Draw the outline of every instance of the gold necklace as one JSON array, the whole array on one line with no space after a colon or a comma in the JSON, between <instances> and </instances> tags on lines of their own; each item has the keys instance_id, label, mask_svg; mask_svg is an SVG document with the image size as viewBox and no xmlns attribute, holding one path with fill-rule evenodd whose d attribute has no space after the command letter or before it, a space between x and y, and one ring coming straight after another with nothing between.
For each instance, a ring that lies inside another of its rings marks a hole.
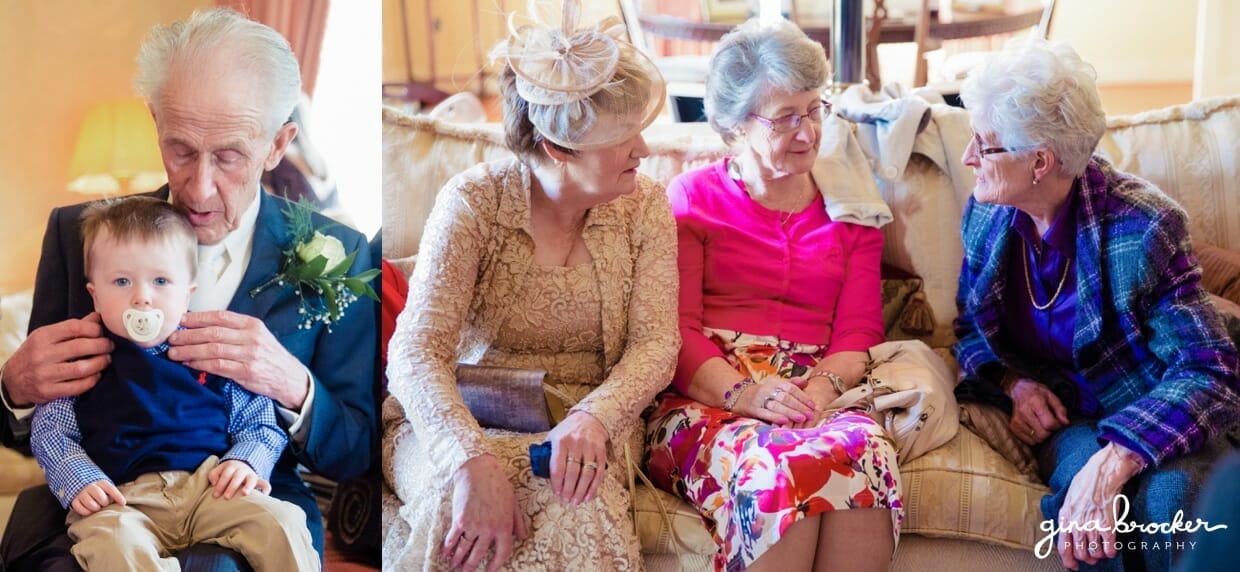
<instances>
[{"instance_id":1,"label":"gold necklace","mask_svg":"<svg viewBox=\"0 0 1240 572\"><path fill-rule=\"evenodd\" d=\"M745 192L747 196L756 203L761 204L753 197L743 179L737 159L733 159L728 162L727 171L729 175ZM784 217L780 221L780 228L782 229L796 211L784 211L780 209L768 209L784 213Z\"/></svg>"},{"instance_id":2,"label":"gold necklace","mask_svg":"<svg viewBox=\"0 0 1240 572\"><path fill-rule=\"evenodd\" d=\"M1032 291L1030 274L1027 254L1023 249L1021 255L1024 265L1024 272L1027 291L1030 301L1034 308L1040 311L1044 311L1050 308L1054 303L1062 291L1071 265L1071 257L1066 257L1066 261L1062 275L1055 292L1051 298L1043 305L1038 304ZM1029 246L1026 240L1021 236L1022 242L1026 248Z\"/></svg>"}]
</instances>

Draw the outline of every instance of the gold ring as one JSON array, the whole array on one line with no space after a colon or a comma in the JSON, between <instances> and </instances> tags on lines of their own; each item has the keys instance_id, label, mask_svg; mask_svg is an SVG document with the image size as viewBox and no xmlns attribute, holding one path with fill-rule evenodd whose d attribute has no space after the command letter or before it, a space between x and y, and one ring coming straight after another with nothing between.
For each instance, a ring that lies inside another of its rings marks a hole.
<instances>
[{"instance_id":1,"label":"gold ring","mask_svg":"<svg viewBox=\"0 0 1240 572\"><path fill-rule=\"evenodd\" d=\"M597 463L593 462L590 462L583 465L583 469L588 469L595 470L599 469Z\"/></svg>"},{"instance_id":2,"label":"gold ring","mask_svg":"<svg viewBox=\"0 0 1240 572\"><path fill-rule=\"evenodd\" d=\"M574 462L580 464L582 464L580 460L572 456L568 456L567 458L567 462Z\"/></svg>"}]
</instances>

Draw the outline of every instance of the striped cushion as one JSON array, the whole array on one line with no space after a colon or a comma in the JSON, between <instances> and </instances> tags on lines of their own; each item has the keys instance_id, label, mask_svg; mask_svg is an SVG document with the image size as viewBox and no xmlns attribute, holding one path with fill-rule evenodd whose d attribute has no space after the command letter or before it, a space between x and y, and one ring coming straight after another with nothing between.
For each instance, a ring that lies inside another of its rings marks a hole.
<instances>
[{"instance_id":1,"label":"striped cushion","mask_svg":"<svg viewBox=\"0 0 1240 572\"><path fill-rule=\"evenodd\" d=\"M1042 519L1039 507L1040 498L1049 492L1046 486L1032 481L970 431L962 426L956 437L943 446L900 467L903 482L906 513L901 533L985 541L1015 548L1032 548L1040 538L1039 526Z\"/></svg>"}]
</instances>

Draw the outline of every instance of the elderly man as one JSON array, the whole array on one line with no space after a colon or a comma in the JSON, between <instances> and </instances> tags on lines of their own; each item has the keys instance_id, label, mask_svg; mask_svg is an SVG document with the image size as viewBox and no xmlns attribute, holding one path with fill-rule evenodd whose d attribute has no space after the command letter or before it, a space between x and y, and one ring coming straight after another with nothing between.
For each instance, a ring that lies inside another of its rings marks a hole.
<instances>
[{"instance_id":1,"label":"elderly man","mask_svg":"<svg viewBox=\"0 0 1240 572\"><path fill-rule=\"evenodd\" d=\"M297 294L287 285L252 291L280 271L282 251L290 246L289 227L281 211L287 204L260 191L260 174L276 166L298 129L288 120L300 92L299 68L287 43L276 31L227 10L198 11L186 21L153 30L139 49L136 85L147 101L154 118L169 184L151 195L170 201L191 219L199 244L198 288L180 330L170 338L169 358L236 381L251 391L271 397L290 443L271 476L272 495L302 507L317 550L322 553L321 517L311 493L295 473L298 463L332 479L348 479L366 469L375 425L373 389L375 330L374 307L368 299L357 300L328 331L321 321L302 328ZM0 384L6 409L0 432L6 445L25 448L31 407L59 397L77 395L92 387L109 361L110 344L84 287L82 247L78 221L83 205L56 209L50 217L37 274L29 337L0 370ZM64 513L46 486L24 491L15 508L0 554L10 570L51 565L75 569L63 523ZM347 252L358 251L350 275L371 266L367 243L360 234L338 225L322 231L341 240ZM232 567L237 556L214 547L195 546L181 553L195 567ZM331 222L315 215L316 228Z\"/></svg>"}]
</instances>

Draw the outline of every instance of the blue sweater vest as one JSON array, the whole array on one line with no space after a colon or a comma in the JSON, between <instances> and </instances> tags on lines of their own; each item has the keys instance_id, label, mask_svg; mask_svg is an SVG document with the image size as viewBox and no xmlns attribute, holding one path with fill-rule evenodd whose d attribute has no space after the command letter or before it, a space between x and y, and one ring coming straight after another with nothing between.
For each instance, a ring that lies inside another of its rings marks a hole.
<instances>
[{"instance_id":1,"label":"blue sweater vest","mask_svg":"<svg viewBox=\"0 0 1240 572\"><path fill-rule=\"evenodd\" d=\"M162 354L152 355L127 340L108 333L115 345L110 364L95 387L79 396L74 404L84 452L116 483L130 482L143 474L162 471L193 471L210 455L223 455L229 447L228 426L231 406L222 378L206 374L204 383L200 384L198 373L183 365L169 360Z\"/></svg>"}]
</instances>

